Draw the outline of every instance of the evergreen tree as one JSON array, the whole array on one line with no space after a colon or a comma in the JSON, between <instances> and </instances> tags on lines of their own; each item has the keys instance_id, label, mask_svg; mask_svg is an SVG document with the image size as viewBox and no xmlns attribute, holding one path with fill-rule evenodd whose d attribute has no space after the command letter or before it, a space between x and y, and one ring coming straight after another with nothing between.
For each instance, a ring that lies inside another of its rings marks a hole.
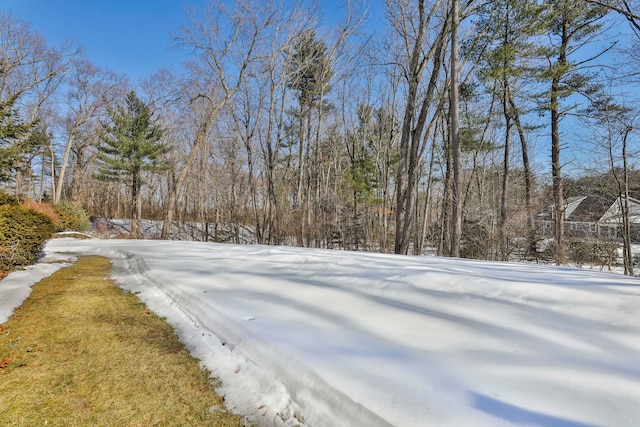
<instances>
[{"instance_id":1,"label":"evergreen tree","mask_svg":"<svg viewBox=\"0 0 640 427\"><path fill-rule=\"evenodd\" d=\"M5 182L11 179L12 174L18 166L19 161L22 156L29 151L31 145L27 138L31 130L36 123L25 123L21 121L15 108L17 98L15 96L6 101L0 101L0 182Z\"/></svg>"},{"instance_id":2,"label":"evergreen tree","mask_svg":"<svg viewBox=\"0 0 640 427\"><path fill-rule=\"evenodd\" d=\"M321 95L330 92L330 82L333 74L331 68L326 52L327 48L323 40L318 39L314 30L308 30L301 33L294 43L293 51L289 58L289 71L291 76L288 83L288 87L298 92L297 98L300 106L301 114L306 110L316 105Z\"/></svg>"},{"instance_id":3,"label":"evergreen tree","mask_svg":"<svg viewBox=\"0 0 640 427\"><path fill-rule=\"evenodd\" d=\"M550 65L541 71L541 78L550 83L546 105L551 117L551 159L553 186L555 233L555 250L556 264L560 265L566 262L564 238L564 199L560 157L561 145L560 123L572 107L563 107L562 103L575 93L592 94L600 89L591 82L593 77L583 72L586 63L600 56L603 52L590 55L588 59L579 61L574 58L579 49L597 41L598 36L602 34L603 17L609 12L606 8L577 0L549 0L545 3L551 12L550 29L551 46L547 49L547 58Z\"/></svg>"},{"instance_id":4,"label":"evergreen tree","mask_svg":"<svg viewBox=\"0 0 640 427\"><path fill-rule=\"evenodd\" d=\"M532 236L534 232L531 192L532 171L529 162L527 142L519 111L516 107L516 97L520 81L529 76L529 64L540 57L540 50L537 38L546 32L549 24L547 9L543 4L526 0L499 0L494 3L488 3L481 8L479 26L486 29L484 37L487 47L479 52L482 56L483 62L480 72L482 78L500 101L504 122L503 169L499 224L501 258L506 261L509 251L505 228L508 220L507 197L510 184L510 157L512 129L515 127L520 140L525 178L525 195L527 211L527 235Z\"/></svg>"},{"instance_id":5,"label":"evergreen tree","mask_svg":"<svg viewBox=\"0 0 640 427\"><path fill-rule=\"evenodd\" d=\"M159 172L166 169L168 164L162 158L169 150L168 146L160 141L164 132L153 119L149 106L139 99L133 91L126 96L126 107L120 104L114 109L109 109L111 123L104 123L97 160L99 169L95 177L100 180L120 182L126 184L130 188L131 202L131 217L132 221L131 234L136 237L141 217L141 188L145 184L143 176L146 172Z\"/></svg>"}]
</instances>

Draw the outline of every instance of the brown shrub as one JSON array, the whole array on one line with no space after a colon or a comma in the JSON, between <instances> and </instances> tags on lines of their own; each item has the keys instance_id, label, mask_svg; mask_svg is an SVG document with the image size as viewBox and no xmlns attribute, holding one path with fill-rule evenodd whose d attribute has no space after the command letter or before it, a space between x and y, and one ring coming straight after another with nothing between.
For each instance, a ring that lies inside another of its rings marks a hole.
<instances>
[{"instance_id":1,"label":"brown shrub","mask_svg":"<svg viewBox=\"0 0 640 427\"><path fill-rule=\"evenodd\" d=\"M21 205L25 207L30 208L50 218L57 229L62 223L55 211L55 207L52 205L47 203L39 202L27 199L20 202Z\"/></svg>"}]
</instances>

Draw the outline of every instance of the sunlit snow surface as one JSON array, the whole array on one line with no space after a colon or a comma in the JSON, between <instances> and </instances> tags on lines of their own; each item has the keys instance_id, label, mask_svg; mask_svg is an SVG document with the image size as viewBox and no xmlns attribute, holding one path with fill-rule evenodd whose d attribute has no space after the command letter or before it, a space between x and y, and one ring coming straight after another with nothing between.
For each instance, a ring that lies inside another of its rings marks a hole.
<instances>
[{"instance_id":1,"label":"sunlit snow surface","mask_svg":"<svg viewBox=\"0 0 640 427\"><path fill-rule=\"evenodd\" d=\"M304 426L503 426L512 425L577 427L598 426L640 426L640 281L622 276L564 268L466 261L462 260L248 245L240 246L186 242L53 239L46 247L47 260L73 255L100 254L114 262L114 277L126 289L137 294L149 307L172 323L188 347L223 383L220 389L229 408L250 415L249 420L259 425Z\"/></svg>"}]
</instances>

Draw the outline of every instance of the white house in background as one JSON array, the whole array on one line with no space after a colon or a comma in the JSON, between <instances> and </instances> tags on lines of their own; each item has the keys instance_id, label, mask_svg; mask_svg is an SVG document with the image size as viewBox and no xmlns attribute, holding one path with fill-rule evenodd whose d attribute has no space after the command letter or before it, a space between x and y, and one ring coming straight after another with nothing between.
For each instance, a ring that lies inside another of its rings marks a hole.
<instances>
[{"instance_id":1,"label":"white house in background","mask_svg":"<svg viewBox=\"0 0 640 427\"><path fill-rule=\"evenodd\" d=\"M581 196L577 197L571 197L565 200L565 207L563 212L565 221L572 222L593 223L597 223L610 206L614 200L615 196L606 197L588 196Z\"/></svg>"},{"instance_id":2,"label":"white house in background","mask_svg":"<svg viewBox=\"0 0 640 427\"><path fill-rule=\"evenodd\" d=\"M600 195L598 196L588 196L572 197L565 200L564 218L565 222L565 233L574 238L595 238L609 240L620 240L622 233L622 219L620 205L623 198L612 195L606 196ZM629 197L630 223L631 240L640 244L640 200ZM539 215L539 229L540 235L551 238L554 234L553 222L548 219L553 219L553 207L551 207L550 213L545 215Z\"/></svg>"},{"instance_id":3,"label":"white house in background","mask_svg":"<svg viewBox=\"0 0 640 427\"><path fill-rule=\"evenodd\" d=\"M622 218L621 207L625 196L619 196L597 222L601 224L622 224ZM640 224L640 200L629 197L629 219L631 224Z\"/></svg>"}]
</instances>

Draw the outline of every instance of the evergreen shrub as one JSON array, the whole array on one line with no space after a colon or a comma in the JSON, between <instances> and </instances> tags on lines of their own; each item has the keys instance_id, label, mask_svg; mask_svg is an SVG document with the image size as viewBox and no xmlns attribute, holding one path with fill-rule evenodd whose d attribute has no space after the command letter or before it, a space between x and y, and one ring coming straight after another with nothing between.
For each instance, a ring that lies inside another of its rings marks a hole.
<instances>
[{"instance_id":1,"label":"evergreen shrub","mask_svg":"<svg viewBox=\"0 0 640 427\"><path fill-rule=\"evenodd\" d=\"M5 271L19 266L23 266L34 262L41 251L44 244L52 235L55 231L55 227L50 217L27 207L9 204L0 206L0 245L1 251L0 268Z\"/></svg>"},{"instance_id":2,"label":"evergreen shrub","mask_svg":"<svg viewBox=\"0 0 640 427\"><path fill-rule=\"evenodd\" d=\"M0 206L5 205L18 205L19 203L18 199L15 197L9 194L2 191L0 191Z\"/></svg>"},{"instance_id":3,"label":"evergreen shrub","mask_svg":"<svg viewBox=\"0 0 640 427\"><path fill-rule=\"evenodd\" d=\"M57 231L71 231L84 232L89 228L90 222L89 217L82 207L74 203L67 201L63 201L55 206L55 212L60 220L60 224L58 227Z\"/></svg>"}]
</instances>

